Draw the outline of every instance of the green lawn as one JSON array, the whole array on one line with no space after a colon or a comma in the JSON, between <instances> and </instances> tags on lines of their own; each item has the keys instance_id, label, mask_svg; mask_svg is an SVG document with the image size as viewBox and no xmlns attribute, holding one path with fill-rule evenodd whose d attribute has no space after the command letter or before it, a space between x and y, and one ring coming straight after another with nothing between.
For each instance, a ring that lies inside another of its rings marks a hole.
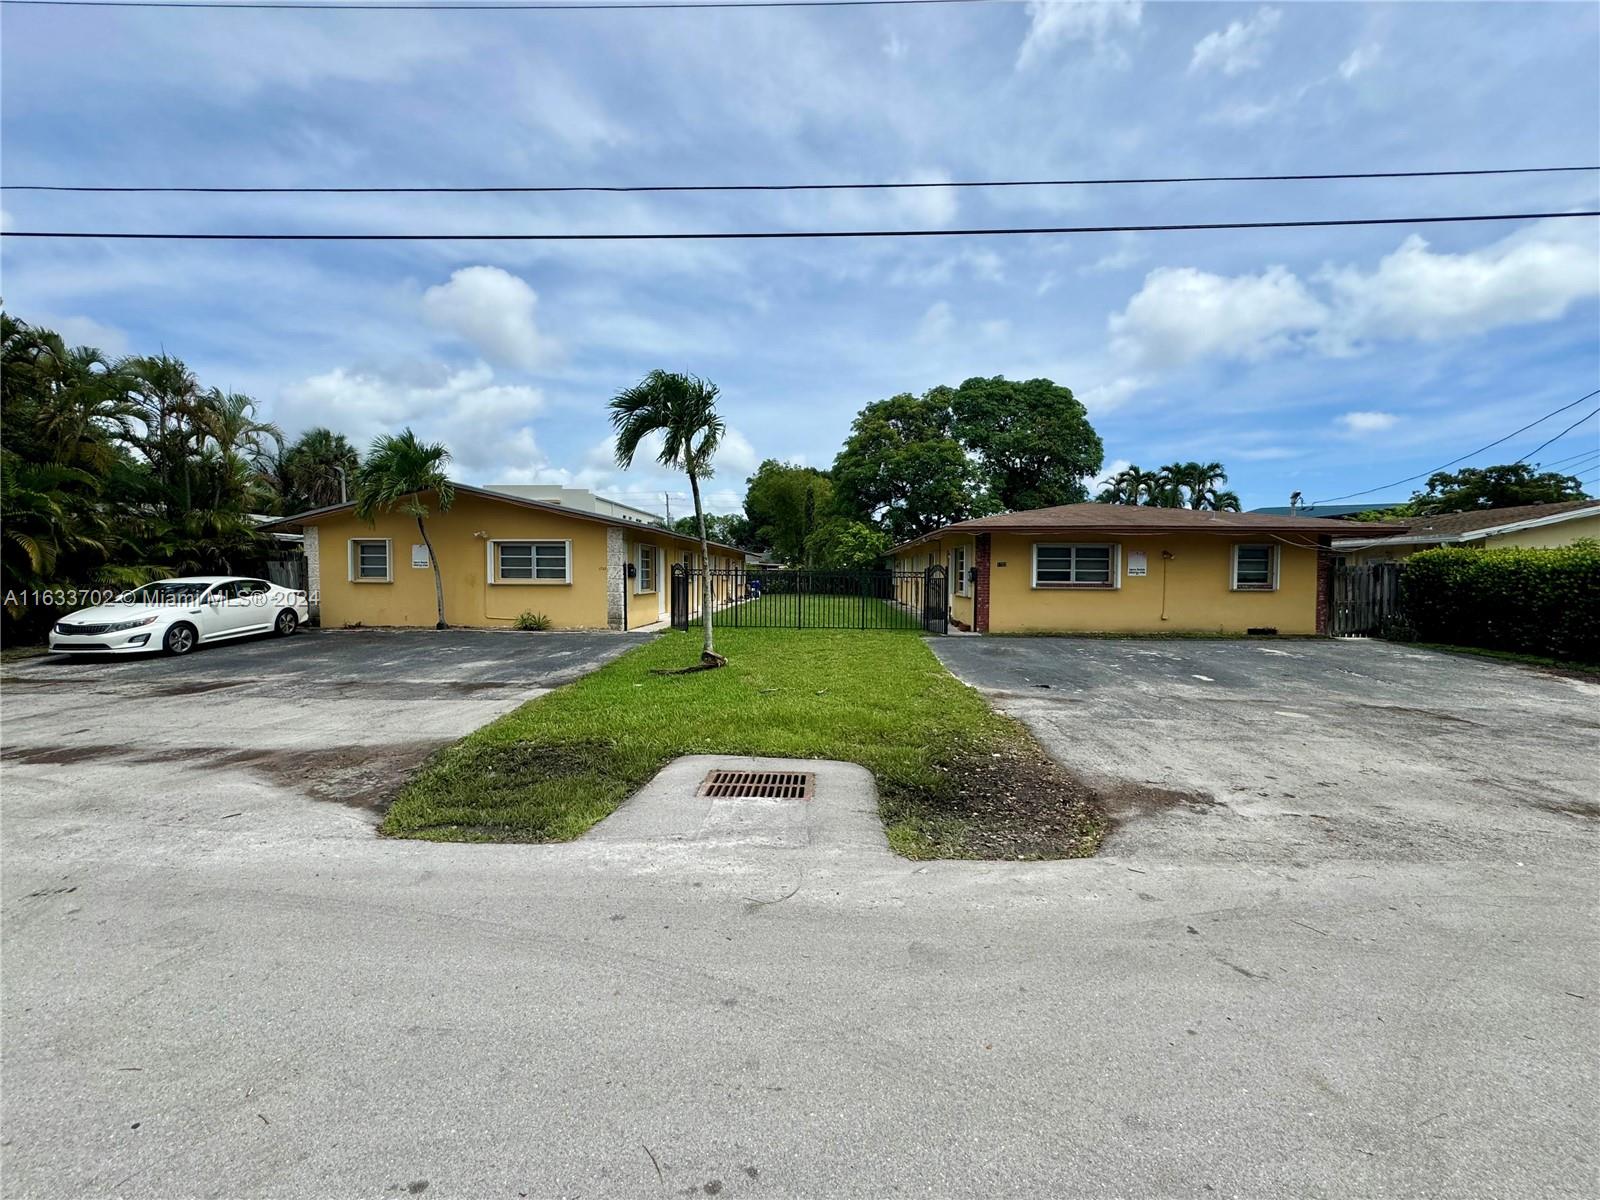
<instances>
[{"instance_id":1,"label":"green lawn","mask_svg":"<svg viewBox=\"0 0 1600 1200\"><path fill-rule=\"evenodd\" d=\"M874 771L891 846L908 857L1066 857L1093 854L1104 832L1104 821L1089 794L1048 759L1021 725L992 711L976 692L959 683L938 663L921 638L895 633L728 629L718 636L718 649L730 658L727 668L678 676L652 675L652 669L682 667L698 658L697 634L669 633L570 685L525 705L437 754L398 794L381 829L388 835L455 841L557 841L573 839L602 819L667 762L686 753L717 753L852 760Z\"/></svg>"},{"instance_id":2,"label":"green lawn","mask_svg":"<svg viewBox=\"0 0 1600 1200\"><path fill-rule=\"evenodd\" d=\"M712 616L716 628L796 628L817 629L838 628L907 631L916 632L922 629L920 614L876 598L863 598L858 595L822 596L769 593L719 609Z\"/></svg>"}]
</instances>

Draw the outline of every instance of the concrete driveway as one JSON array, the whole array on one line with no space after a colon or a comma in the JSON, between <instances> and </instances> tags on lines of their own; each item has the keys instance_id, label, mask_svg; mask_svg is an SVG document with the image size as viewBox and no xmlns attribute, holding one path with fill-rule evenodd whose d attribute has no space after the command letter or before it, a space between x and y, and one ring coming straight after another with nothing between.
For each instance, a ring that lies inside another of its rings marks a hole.
<instances>
[{"instance_id":1,"label":"concrete driveway","mask_svg":"<svg viewBox=\"0 0 1600 1200\"><path fill-rule=\"evenodd\" d=\"M374 839L370 812L319 793L316 773L221 759L213 748L315 753L328 745L403 748L452 735L550 681L549 663L507 661L560 641L462 636L453 661L427 666L436 635L375 635L357 655L329 636L235 651L282 666L236 688L176 690L231 679L221 651L183 663L8 668L3 693L3 1191L11 1197L967 1196L1591 1196L1595 1187L1597 944L1585 817L1551 813L1550 855L1514 860L1479 846L1457 857L1187 857L1174 841L1082 863L912 864L859 846L837 855L772 836L746 845L606 836L560 846L435 845ZM1568 689L1571 702L1548 710L1561 745L1593 716L1593 698L1574 686L1491 664L1473 664L1505 695Z\"/></svg>"}]
</instances>

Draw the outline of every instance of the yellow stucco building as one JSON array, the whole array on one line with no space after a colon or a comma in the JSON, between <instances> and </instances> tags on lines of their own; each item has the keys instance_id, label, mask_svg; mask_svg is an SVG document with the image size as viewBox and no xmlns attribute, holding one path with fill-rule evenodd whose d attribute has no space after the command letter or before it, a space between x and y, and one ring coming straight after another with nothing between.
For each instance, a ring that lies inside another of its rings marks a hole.
<instances>
[{"instance_id":1,"label":"yellow stucco building","mask_svg":"<svg viewBox=\"0 0 1600 1200\"><path fill-rule=\"evenodd\" d=\"M1238 633L1269 630L1282 634L1326 633L1330 540L1349 526L1332 520L1089 503L1010 513L957 523L896 547L892 553L897 571L919 571L936 564L948 571L952 622L965 629L993 633ZM1374 532L1398 532L1399 526L1378 526Z\"/></svg>"},{"instance_id":2,"label":"yellow stucco building","mask_svg":"<svg viewBox=\"0 0 1600 1200\"><path fill-rule=\"evenodd\" d=\"M555 629L637 629L667 619L672 565L700 566L699 541L652 525L457 484L452 508L441 514L430 496L427 533L439 562L447 624L471 627L509 627L525 612L546 615ZM434 573L416 519L402 512L382 513L371 524L358 518L351 503L287 517L275 527L298 526L303 530L311 599L324 626L434 626L437 620ZM744 553L735 547L712 544L710 567L723 572L743 566Z\"/></svg>"}]
</instances>

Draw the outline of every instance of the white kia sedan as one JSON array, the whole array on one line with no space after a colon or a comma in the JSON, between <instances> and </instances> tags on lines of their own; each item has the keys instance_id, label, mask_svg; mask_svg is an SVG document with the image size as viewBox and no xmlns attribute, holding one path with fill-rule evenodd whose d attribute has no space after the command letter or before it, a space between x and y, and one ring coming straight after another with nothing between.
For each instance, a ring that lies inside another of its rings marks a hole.
<instances>
[{"instance_id":1,"label":"white kia sedan","mask_svg":"<svg viewBox=\"0 0 1600 1200\"><path fill-rule=\"evenodd\" d=\"M120 595L114 602L74 612L51 627L50 651L69 654L125 654L159 651L175 655L187 654L198 645L266 633L288 636L310 618L306 592L287 589L261 579L211 576L161 580Z\"/></svg>"}]
</instances>

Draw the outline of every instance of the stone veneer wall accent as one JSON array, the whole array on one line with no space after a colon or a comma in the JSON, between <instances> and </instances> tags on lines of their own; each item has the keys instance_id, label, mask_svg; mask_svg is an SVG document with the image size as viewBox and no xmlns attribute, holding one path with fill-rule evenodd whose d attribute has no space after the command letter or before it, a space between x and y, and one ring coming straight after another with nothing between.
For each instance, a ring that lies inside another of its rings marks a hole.
<instances>
[{"instance_id":1,"label":"stone veneer wall accent","mask_svg":"<svg viewBox=\"0 0 1600 1200\"><path fill-rule=\"evenodd\" d=\"M627 557L624 530L612 527L607 529L606 550L607 555L606 572L607 619L609 629L620 630L626 627L626 565Z\"/></svg>"},{"instance_id":2,"label":"stone veneer wall accent","mask_svg":"<svg viewBox=\"0 0 1600 1200\"><path fill-rule=\"evenodd\" d=\"M314 525L303 526L303 550L307 565L307 586L309 611L313 622L319 622L320 604L320 552L319 529Z\"/></svg>"}]
</instances>

